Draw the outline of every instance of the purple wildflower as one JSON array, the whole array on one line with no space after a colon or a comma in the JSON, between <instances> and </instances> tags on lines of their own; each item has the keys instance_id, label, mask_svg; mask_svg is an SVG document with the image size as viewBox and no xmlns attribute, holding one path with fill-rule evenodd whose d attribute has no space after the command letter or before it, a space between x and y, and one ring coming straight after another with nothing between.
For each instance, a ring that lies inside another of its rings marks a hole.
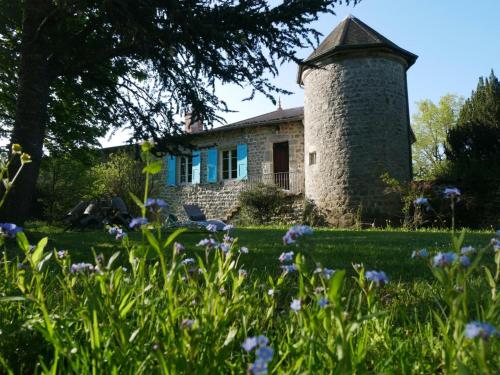
<instances>
[{"instance_id":1,"label":"purple wildflower","mask_svg":"<svg viewBox=\"0 0 500 375\"><path fill-rule=\"evenodd\" d=\"M445 198L459 198L461 194L460 190L458 188L454 187L450 188L445 188L444 193Z\"/></svg>"},{"instance_id":2,"label":"purple wildflower","mask_svg":"<svg viewBox=\"0 0 500 375\"><path fill-rule=\"evenodd\" d=\"M91 272L95 270L95 266L89 263L82 263L84 262L80 263L72 264L70 270L71 273L82 273L86 271L87 271Z\"/></svg>"},{"instance_id":3,"label":"purple wildflower","mask_svg":"<svg viewBox=\"0 0 500 375\"><path fill-rule=\"evenodd\" d=\"M476 321L474 321L467 324L465 331L465 336L470 339L473 339L480 336L483 340L487 340L491 336L498 335L499 331L493 326L487 323Z\"/></svg>"},{"instance_id":4,"label":"purple wildflower","mask_svg":"<svg viewBox=\"0 0 500 375\"><path fill-rule=\"evenodd\" d=\"M416 206L428 205L429 203L429 202L428 198L422 197L418 197L420 198L415 199L414 204Z\"/></svg>"},{"instance_id":5,"label":"purple wildflower","mask_svg":"<svg viewBox=\"0 0 500 375\"><path fill-rule=\"evenodd\" d=\"M328 299L327 299L323 297L319 299L318 302L317 302L320 308L325 308L329 303Z\"/></svg>"},{"instance_id":6,"label":"purple wildflower","mask_svg":"<svg viewBox=\"0 0 500 375\"><path fill-rule=\"evenodd\" d=\"M268 374L268 363L264 361L257 359L254 363L250 365L249 369L251 374L256 375L264 375Z\"/></svg>"},{"instance_id":7,"label":"purple wildflower","mask_svg":"<svg viewBox=\"0 0 500 375\"><path fill-rule=\"evenodd\" d=\"M216 241L212 238L207 238L200 240L198 244L195 246L211 247L215 247L218 245L217 241Z\"/></svg>"},{"instance_id":8,"label":"purple wildflower","mask_svg":"<svg viewBox=\"0 0 500 375\"><path fill-rule=\"evenodd\" d=\"M228 224L224 226L223 229L225 231L230 231L235 228L234 227L234 226L230 224Z\"/></svg>"},{"instance_id":9,"label":"purple wildflower","mask_svg":"<svg viewBox=\"0 0 500 375\"><path fill-rule=\"evenodd\" d=\"M367 280L368 280L374 283L378 286L382 286L388 283L389 281L388 277L386 276L385 272L381 271L367 271L365 275Z\"/></svg>"},{"instance_id":10,"label":"purple wildflower","mask_svg":"<svg viewBox=\"0 0 500 375\"><path fill-rule=\"evenodd\" d=\"M214 224L209 224L206 226L206 230L210 232L216 232L217 230L217 226Z\"/></svg>"},{"instance_id":11,"label":"purple wildflower","mask_svg":"<svg viewBox=\"0 0 500 375\"><path fill-rule=\"evenodd\" d=\"M144 206L147 207L149 207L154 210L155 209L160 209L168 207L168 204L162 199L160 199L148 198Z\"/></svg>"},{"instance_id":12,"label":"purple wildflower","mask_svg":"<svg viewBox=\"0 0 500 375\"><path fill-rule=\"evenodd\" d=\"M471 262L469 258L467 256L463 255L459 257L460 263L460 265L465 268L470 266Z\"/></svg>"},{"instance_id":13,"label":"purple wildflower","mask_svg":"<svg viewBox=\"0 0 500 375\"><path fill-rule=\"evenodd\" d=\"M283 241L285 245L289 245L290 244L295 243L298 238L304 235L308 235L313 233L313 231L309 226L301 225L295 225L289 229L283 238Z\"/></svg>"},{"instance_id":14,"label":"purple wildflower","mask_svg":"<svg viewBox=\"0 0 500 375\"><path fill-rule=\"evenodd\" d=\"M175 242L173 248L174 246L174 250L176 253L180 253L184 251L185 249L184 245L180 244L182 243Z\"/></svg>"},{"instance_id":15,"label":"purple wildflower","mask_svg":"<svg viewBox=\"0 0 500 375\"><path fill-rule=\"evenodd\" d=\"M194 264L195 262L194 258L187 258L182 261L181 262L182 265L185 265Z\"/></svg>"},{"instance_id":16,"label":"purple wildflower","mask_svg":"<svg viewBox=\"0 0 500 375\"><path fill-rule=\"evenodd\" d=\"M242 277L243 278L247 276L248 274L246 270L242 269L241 268L238 272L239 277Z\"/></svg>"},{"instance_id":17,"label":"purple wildflower","mask_svg":"<svg viewBox=\"0 0 500 375\"><path fill-rule=\"evenodd\" d=\"M323 275L328 281L331 277L336 271L333 269L323 268L319 267L314 271L314 273L318 273L322 275Z\"/></svg>"},{"instance_id":18,"label":"purple wildflower","mask_svg":"<svg viewBox=\"0 0 500 375\"><path fill-rule=\"evenodd\" d=\"M280 267L284 270L282 271L284 271L288 273L292 272L297 271L297 266L294 264L290 264L292 265L284 265Z\"/></svg>"},{"instance_id":19,"label":"purple wildflower","mask_svg":"<svg viewBox=\"0 0 500 375\"><path fill-rule=\"evenodd\" d=\"M470 246L465 246L461 248L461 254L463 255L467 255L476 253L476 249L474 247Z\"/></svg>"},{"instance_id":20,"label":"purple wildflower","mask_svg":"<svg viewBox=\"0 0 500 375\"><path fill-rule=\"evenodd\" d=\"M183 319L181 323L181 328L188 329L192 329L196 321L197 320L187 319Z\"/></svg>"},{"instance_id":21,"label":"purple wildflower","mask_svg":"<svg viewBox=\"0 0 500 375\"><path fill-rule=\"evenodd\" d=\"M257 338L255 337L247 337L242 345L243 349L249 352L254 349L257 345Z\"/></svg>"},{"instance_id":22,"label":"purple wildflower","mask_svg":"<svg viewBox=\"0 0 500 375\"><path fill-rule=\"evenodd\" d=\"M230 245L226 243L221 243L220 245L219 243L219 248L225 253L229 252L230 248L231 250L231 245Z\"/></svg>"},{"instance_id":23,"label":"purple wildflower","mask_svg":"<svg viewBox=\"0 0 500 375\"><path fill-rule=\"evenodd\" d=\"M0 226L0 235L2 235L5 237L12 238L16 237L16 234L23 231L23 228L12 223L1 223Z\"/></svg>"},{"instance_id":24,"label":"purple wildflower","mask_svg":"<svg viewBox=\"0 0 500 375\"><path fill-rule=\"evenodd\" d=\"M256 354L259 360L266 362L270 362L272 359L274 354L274 350L270 347L266 346L261 346L256 350Z\"/></svg>"},{"instance_id":25,"label":"purple wildflower","mask_svg":"<svg viewBox=\"0 0 500 375\"><path fill-rule=\"evenodd\" d=\"M415 259L416 258L424 258L429 256L429 253L427 249L423 248L423 249L413 251L411 257L411 258Z\"/></svg>"},{"instance_id":26,"label":"purple wildflower","mask_svg":"<svg viewBox=\"0 0 500 375\"><path fill-rule=\"evenodd\" d=\"M279 260L281 263L286 262L293 261L294 252L292 251L288 252L284 252L279 256Z\"/></svg>"},{"instance_id":27,"label":"purple wildflower","mask_svg":"<svg viewBox=\"0 0 500 375\"><path fill-rule=\"evenodd\" d=\"M267 346L269 344L269 340L266 336L262 335L259 335L257 338L257 342L259 346Z\"/></svg>"},{"instance_id":28,"label":"purple wildflower","mask_svg":"<svg viewBox=\"0 0 500 375\"><path fill-rule=\"evenodd\" d=\"M148 224L148 220L144 217L137 217L132 219L129 225L130 228L133 228L138 227L143 225Z\"/></svg>"},{"instance_id":29,"label":"purple wildflower","mask_svg":"<svg viewBox=\"0 0 500 375\"><path fill-rule=\"evenodd\" d=\"M64 259L68 254L68 252L66 251L57 251L57 258L60 259Z\"/></svg>"},{"instance_id":30,"label":"purple wildflower","mask_svg":"<svg viewBox=\"0 0 500 375\"><path fill-rule=\"evenodd\" d=\"M120 227L117 231L116 236L115 235L116 240L121 240L126 237L128 236L126 232L124 232Z\"/></svg>"},{"instance_id":31,"label":"purple wildflower","mask_svg":"<svg viewBox=\"0 0 500 375\"><path fill-rule=\"evenodd\" d=\"M445 267L450 266L457 260L457 256L454 252L450 252L446 253L439 252L438 254L434 256L433 261L433 265L436 267L441 267L441 268Z\"/></svg>"}]
</instances>

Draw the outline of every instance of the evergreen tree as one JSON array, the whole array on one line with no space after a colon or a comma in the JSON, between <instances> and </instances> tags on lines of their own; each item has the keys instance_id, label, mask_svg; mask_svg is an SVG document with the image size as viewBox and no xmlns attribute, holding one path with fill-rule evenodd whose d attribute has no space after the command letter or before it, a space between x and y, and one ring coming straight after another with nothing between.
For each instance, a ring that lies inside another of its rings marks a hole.
<instances>
[{"instance_id":1,"label":"evergreen tree","mask_svg":"<svg viewBox=\"0 0 500 375\"><path fill-rule=\"evenodd\" d=\"M283 91L273 85L269 78L277 74L279 64L288 61L299 61L295 54L298 48L317 43L319 33L308 26L322 12L333 12L333 6L343 0L290 0L274 2L263 0L77 0L0 0L0 109L1 133L10 137L11 143L19 143L32 157L32 162L23 170L0 213L1 220L21 223L27 217L39 171L44 145L64 149L93 143L110 128L125 127L132 129L134 139L159 139L178 132L174 118L190 105L195 116L208 125L218 120L217 111L228 109L217 97L214 89L216 82L231 83L248 87L269 97ZM12 164L12 172L19 166ZM354 3L359 0L345 0Z\"/></svg>"},{"instance_id":2,"label":"evergreen tree","mask_svg":"<svg viewBox=\"0 0 500 375\"><path fill-rule=\"evenodd\" d=\"M490 77L486 79L480 78L477 88L466 101L460 113L457 125L448 132L446 144L446 155L448 159L448 165L443 174L442 178L457 185L465 192L467 211L463 218L463 224L471 226L500 225L498 211L500 207L500 83L492 71Z\"/></svg>"},{"instance_id":3,"label":"evergreen tree","mask_svg":"<svg viewBox=\"0 0 500 375\"><path fill-rule=\"evenodd\" d=\"M484 79L481 76L476 90L472 92L471 98L467 99L460 113L457 126L449 130L447 137L446 154L451 161L460 164L463 168L468 164L475 164L479 163L488 170L499 171L500 163L500 83L492 70L489 78Z\"/></svg>"}]
</instances>

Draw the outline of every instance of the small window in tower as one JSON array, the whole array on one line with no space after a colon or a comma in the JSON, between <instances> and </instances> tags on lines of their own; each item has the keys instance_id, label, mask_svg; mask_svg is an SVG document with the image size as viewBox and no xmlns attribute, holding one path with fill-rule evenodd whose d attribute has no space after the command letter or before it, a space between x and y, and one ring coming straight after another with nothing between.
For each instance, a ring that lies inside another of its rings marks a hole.
<instances>
[{"instance_id":1,"label":"small window in tower","mask_svg":"<svg viewBox=\"0 0 500 375\"><path fill-rule=\"evenodd\" d=\"M309 153L309 165L315 165L316 163L316 152L313 152Z\"/></svg>"}]
</instances>

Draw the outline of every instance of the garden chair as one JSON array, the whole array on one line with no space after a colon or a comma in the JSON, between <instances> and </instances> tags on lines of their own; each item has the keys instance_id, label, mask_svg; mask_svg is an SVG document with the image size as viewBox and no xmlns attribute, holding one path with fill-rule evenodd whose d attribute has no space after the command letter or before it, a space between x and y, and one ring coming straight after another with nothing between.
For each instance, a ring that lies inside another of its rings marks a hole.
<instances>
[{"instance_id":1,"label":"garden chair","mask_svg":"<svg viewBox=\"0 0 500 375\"><path fill-rule=\"evenodd\" d=\"M222 231L226 225L222 220L212 219L208 221L205 214L198 205L194 204L185 204L183 206L186 213L189 219L194 222L198 223L206 227L210 224L215 225L218 231Z\"/></svg>"},{"instance_id":2,"label":"garden chair","mask_svg":"<svg viewBox=\"0 0 500 375\"><path fill-rule=\"evenodd\" d=\"M217 231L222 231L227 224L220 220L207 220L206 216L199 206L192 204L187 204L183 205L184 209L189 220L185 221L179 221L175 215L169 214L165 222L165 226L168 228L188 228L192 230L200 231L200 230L204 231L209 224L215 225Z\"/></svg>"}]
</instances>

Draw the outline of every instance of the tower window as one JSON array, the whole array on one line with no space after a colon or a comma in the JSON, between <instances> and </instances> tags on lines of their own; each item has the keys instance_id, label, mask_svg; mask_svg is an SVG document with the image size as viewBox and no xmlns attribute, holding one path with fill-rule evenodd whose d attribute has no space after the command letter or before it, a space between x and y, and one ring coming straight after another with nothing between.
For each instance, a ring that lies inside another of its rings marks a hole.
<instances>
[{"instance_id":1,"label":"tower window","mask_svg":"<svg viewBox=\"0 0 500 375\"><path fill-rule=\"evenodd\" d=\"M315 165L316 163L316 152L313 152L309 153L309 165Z\"/></svg>"}]
</instances>

